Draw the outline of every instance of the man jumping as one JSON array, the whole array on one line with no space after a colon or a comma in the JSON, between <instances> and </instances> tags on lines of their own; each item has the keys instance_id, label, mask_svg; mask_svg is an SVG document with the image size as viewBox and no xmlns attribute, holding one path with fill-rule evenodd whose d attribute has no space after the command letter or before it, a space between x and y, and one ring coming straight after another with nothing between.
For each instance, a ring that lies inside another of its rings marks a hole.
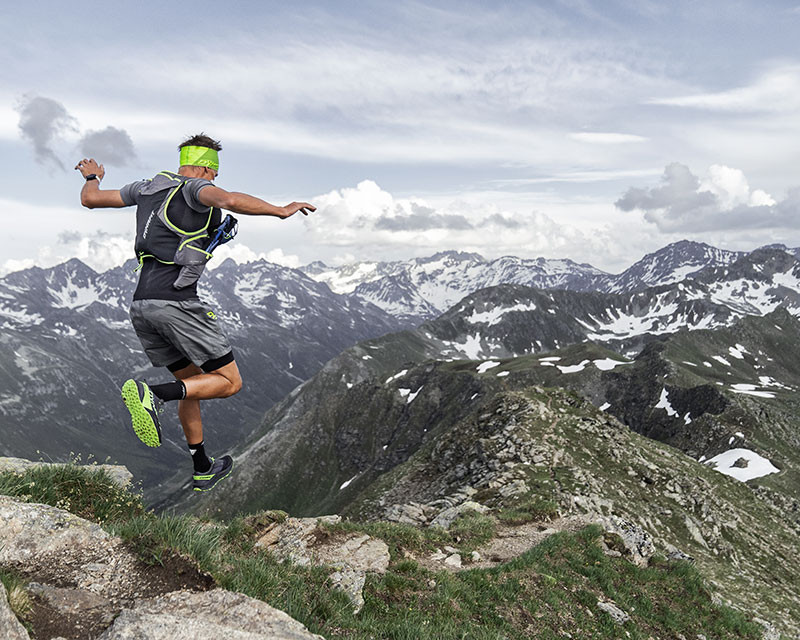
<instances>
[{"instance_id":1,"label":"man jumping","mask_svg":"<svg viewBox=\"0 0 800 640\"><path fill-rule=\"evenodd\" d=\"M221 209L247 215L266 215L287 218L299 211L306 215L316 207L304 202L296 202L280 207L245 193L228 192L212 184L218 175L220 143L201 133L179 144L179 169L177 173L162 171L151 179L134 182L116 190L100 190L100 183L105 174L104 167L93 159L83 159L76 166L86 180L81 191L81 204L88 208L118 208L136 205L136 254L140 264L140 276L130 309L132 324L153 367L167 367L177 380L149 387L144 381L129 379L122 385L122 397L131 415L133 430L143 443L154 448L161 445L160 405L164 402L178 400L178 415L194 462L193 490L208 491L232 472L232 456L208 457L205 451L199 400L233 396L241 389L242 381L230 344L218 326L215 314L204 307L197 294L197 282L210 255L212 236L223 223Z\"/></svg>"}]
</instances>

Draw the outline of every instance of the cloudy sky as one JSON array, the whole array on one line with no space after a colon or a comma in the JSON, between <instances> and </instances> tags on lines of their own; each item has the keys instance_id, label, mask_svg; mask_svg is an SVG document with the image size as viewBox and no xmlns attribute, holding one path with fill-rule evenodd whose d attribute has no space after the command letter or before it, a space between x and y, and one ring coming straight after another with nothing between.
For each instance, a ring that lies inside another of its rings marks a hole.
<instances>
[{"instance_id":1,"label":"cloudy sky","mask_svg":"<svg viewBox=\"0 0 800 640\"><path fill-rule=\"evenodd\" d=\"M89 212L78 205L81 177L71 167L86 154L106 164L105 188L115 188L177 165L176 145L186 136L201 130L223 141L219 187L256 194L278 204L300 199L315 202L319 212L308 218L246 218L232 251L240 258L263 256L286 264L408 258L446 249L476 250L486 256L567 257L615 272L669 242L687 238L736 250L776 242L800 246L800 56L795 41L800 28L800 3L743 1L565 0L550 2L195 2L190 5L147 1L78 8L50 1L20 4L0 15L5 40L0 68L0 144L5 162L0 200L6 238L0 271L77 256L100 269L132 255L134 209Z\"/></svg>"}]
</instances>

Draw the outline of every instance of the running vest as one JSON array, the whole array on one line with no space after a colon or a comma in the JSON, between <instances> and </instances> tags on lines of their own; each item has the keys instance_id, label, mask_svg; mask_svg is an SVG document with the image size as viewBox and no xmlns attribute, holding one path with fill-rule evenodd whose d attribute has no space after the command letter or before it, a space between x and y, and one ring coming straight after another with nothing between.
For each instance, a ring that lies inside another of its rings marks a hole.
<instances>
[{"instance_id":1,"label":"running vest","mask_svg":"<svg viewBox=\"0 0 800 640\"><path fill-rule=\"evenodd\" d=\"M172 286L179 290L192 285L198 280L212 254L206 250L211 241L211 234L221 222L221 210L211 207L204 214L189 207L181 192L187 178L168 172L162 172L140 191L135 250L141 268L145 259L154 259L163 264L182 266Z\"/></svg>"}]
</instances>

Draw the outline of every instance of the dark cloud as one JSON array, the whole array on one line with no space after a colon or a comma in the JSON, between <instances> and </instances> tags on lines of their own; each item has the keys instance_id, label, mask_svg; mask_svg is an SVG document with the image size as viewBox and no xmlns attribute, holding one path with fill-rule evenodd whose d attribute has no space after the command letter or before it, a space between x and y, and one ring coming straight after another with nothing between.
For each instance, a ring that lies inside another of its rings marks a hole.
<instances>
[{"instance_id":1,"label":"dark cloud","mask_svg":"<svg viewBox=\"0 0 800 640\"><path fill-rule=\"evenodd\" d=\"M125 166L132 163L137 159L132 139L125 130L109 126L102 130L87 132L80 141L80 149L83 156L93 158L101 163L114 166Z\"/></svg>"},{"instance_id":2,"label":"dark cloud","mask_svg":"<svg viewBox=\"0 0 800 640\"><path fill-rule=\"evenodd\" d=\"M482 225L503 227L513 229L521 228L527 225L517 218L499 213L495 213L487 217L482 221Z\"/></svg>"},{"instance_id":3,"label":"dark cloud","mask_svg":"<svg viewBox=\"0 0 800 640\"><path fill-rule=\"evenodd\" d=\"M82 233L75 231L63 231L58 234L57 239L58 244L68 245L69 244L73 244L79 242L84 235Z\"/></svg>"},{"instance_id":4,"label":"dark cloud","mask_svg":"<svg viewBox=\"0 0 800 640\"><path fill-rule=\"evenodd\" d=\"M783 201L772 204L757 205L741 204L726 207L715 193L701 188L700 180L684 164L672 163L666 167L659 186L648 188L630 188L614 205L625 212L636 210L642 211L646 220L656 225L661 232L727 230L784 227L796 227L800 218L800 189L791 190Z\"/></svg>"},{"instance_id":5,"label":"dark cloud","mask_svg":"<svg viewBox=\"0 0 800 640\"><path fill-rule=\"evenodd\" d=\"M677 163L672 163L665 168L661 186L650 188L631 188L614 204L624 211L631 211L635 209L646 211L668 209L673 216L678 216L686 212L693 211L703 207L712 206L716 203L716 196L708 191L699 191L700 179L692 173L687 166Z\"/></svg>"},{"instance_id":6,"label":"dark cloud","mask_svg":"<svg viewBox=\"0 0 800 640\"><path fill-rule=\"evenodd\" d=\"M416 204L411 204L411 214L398 209L394 215L381 217L375 224L375 228L379 230L400 231L422 231L434 229L467 230L474 228L471 224L463 215L445 214L438 213L434 209Z\"/></svg>"},{"instance_id":7,"label":"dark cloud","mask_svg":"<svg viewBox=\"0 0 800 640\"><path fill-rule=\"evenodd\" d=\"M17 104L16 109L20 115L19 128L23 138L31 142L33 146L35 159L40 163L58 167L64 170L65 166L55 153L53 146L65 132L77 131L76 121L61 103L49 98L38 96L24 96Z\"/></svg>"}]
</instances>

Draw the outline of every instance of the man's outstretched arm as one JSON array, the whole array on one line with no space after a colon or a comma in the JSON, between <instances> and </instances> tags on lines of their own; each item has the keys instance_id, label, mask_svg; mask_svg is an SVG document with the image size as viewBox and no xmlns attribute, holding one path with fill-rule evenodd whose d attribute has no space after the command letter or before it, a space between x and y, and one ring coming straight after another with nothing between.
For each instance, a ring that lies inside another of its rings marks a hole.
<instances>
[{"instance_id":1,"label":"man's outstretched arm","mask_svg":"<svg viewBox=\"0 0 800 640\"><path fill-rule=\"evenodd\" d=\"M274 205L254 196L238 192L229 192L210 184L200 190L197 197L202 204L228 210L237 213L247 215L269 215L281 218L287 218L299 211L305 215L316 210L314 206L305 202L293 202L283 207Z\"/></svg>"},{"instance_id":2,"label":"man's outstretched arm","mask_svg":"<svg viewBox=\"0 0 800 640\"><path fill-rule=\"evenodd\" d=\"M103 165L99 165L94 159L83 159L76 165L75 169L80 171L84 177L94 174L99 178L86 181L81 191L81 204L89 209L104 207L121 208L127 206L123 201L119 190L102 190L99 188L100 182L105 173Z\"/></svg>"}]
</instances>

